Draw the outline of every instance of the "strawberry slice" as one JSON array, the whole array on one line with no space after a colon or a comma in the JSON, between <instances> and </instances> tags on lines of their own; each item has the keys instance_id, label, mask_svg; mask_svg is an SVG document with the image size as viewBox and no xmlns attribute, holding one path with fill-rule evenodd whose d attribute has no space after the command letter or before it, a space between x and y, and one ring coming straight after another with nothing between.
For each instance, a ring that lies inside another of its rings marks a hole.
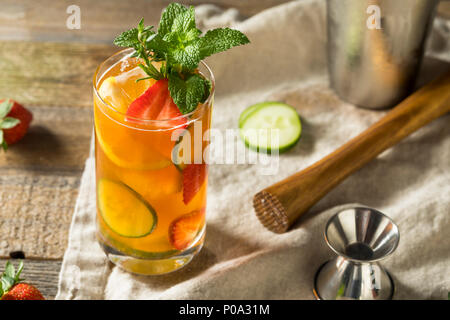
<instances>
[{"instance_id":1,"label":"strawberry slice","mask_svg":"<svg viewBox=\"0 0 450 320\"><path fill-rule=\"evenodd\" d=\"M173 221L169 227L169 238L172 245L178 250L183 250L187 248L195 239L202 227L204 223L205 217L205 211L203 208L202 210L194 211L183 216Z\"/></svg>"},{"instance_id":2,"label":"strawberry slice","mask_svg":"<svg viewBox=\"0 0 450 320\"><path fill-rule=\"evenodd\" d=\"M152 120L156 119L165 104L167 99L169 95L168 86L168 79L163 79L158 81L146 90L144 93L131 103L127 110L126 114L132 117L141 119Z\"/></svg>"},{"instance_id":3,"label":"strawberry slice","mask_svg":"<svg viewBox=\"0 0 450 320\"><path fill-rule=\"evenodd\" d=\"M207 164L189 164L184 168L183 173L183 200L185 204L188 204L197 193L200 189L206 178L207 168Z\"/></svg>"},{"instance_id":4,"label":"strawberry slice","mask_svg":"<svg viewBox=\"0 0 450 320\"><path fill-rule=\"evenodd\" d=\"M164 105L162 109L156 118L158 120L166 120L176 118L178 118L167 122L167 126L170 127L178 127L178 126L183 129L187 127L186 122L187 122L186 118L180 116L182 116L183 115L173 101L169 94Z\"/></svg>"},{"instance_id":5,"label":"strawberry slice","mask_svg":"<svg viewBox=\"0 0 450 320\"><path fill-rule=\"evenodd\" d=\"M149 120L168 120L182 116L182 114L170 95L168 87L168 79L161 79L150 87L140 96L130 104L126 113L129 116L135 118ZM172 121L167 121L167 127L173 127L178 126L182 127L188 121L184 118L180 118Z\"/></svg>"}]
</instances>

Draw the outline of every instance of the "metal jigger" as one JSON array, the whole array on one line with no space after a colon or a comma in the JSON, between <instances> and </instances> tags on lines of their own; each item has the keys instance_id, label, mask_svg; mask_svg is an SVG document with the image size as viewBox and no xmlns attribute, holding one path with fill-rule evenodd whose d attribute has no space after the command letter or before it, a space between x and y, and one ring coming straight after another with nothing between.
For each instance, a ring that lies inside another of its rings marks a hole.
<instances>
[{"instance_id":1,"label":"metal jigger","mask_svg":"<svg viewBox=\"0 0 450 320\"><path fill-rule=\"evenodd\" d=\"M338 256L320 267L315 277L314 292L317 299L330 300L344 299L369 300L381 300L392 299L394 291L394 284L390 275L378 262L394 252L399 242L399 230L392 220L377 210L365 207L358 207L339 212L328 221L325 230L325 239L328 245Z\"/></svg>"}]
</instances>

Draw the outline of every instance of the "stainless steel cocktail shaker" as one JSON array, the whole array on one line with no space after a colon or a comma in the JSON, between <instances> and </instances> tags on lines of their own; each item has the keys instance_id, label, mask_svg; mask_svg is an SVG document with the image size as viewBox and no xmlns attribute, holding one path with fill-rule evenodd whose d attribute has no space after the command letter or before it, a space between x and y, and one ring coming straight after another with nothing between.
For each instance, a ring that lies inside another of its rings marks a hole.
<instances>
[{"instance_id":1,"label":"stainless steel cocktail shaker","mask_svg":"<svg viewBox=\"0 0 450 320\"><path fill-rule=\"evenodd\" d=\"M327 0L328 40L328 63L330 78L330 85L342 99L359 106L372 109L380 109L393 106L405 98L410 92L413 87L423 56L427 36L431 28L437 5L440 0Z\"/></svg>"}]
</instances>

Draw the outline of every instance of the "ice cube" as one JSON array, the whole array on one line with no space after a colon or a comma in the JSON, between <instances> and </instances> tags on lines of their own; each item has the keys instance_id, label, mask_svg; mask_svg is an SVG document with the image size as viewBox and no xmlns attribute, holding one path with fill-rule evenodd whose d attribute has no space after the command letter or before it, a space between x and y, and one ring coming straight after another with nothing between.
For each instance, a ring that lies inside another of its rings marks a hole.
<instances>
[{"instance_id":1,"label":"ice cube","mask_svg":"<svg viewBox=\"0 0 450 320\"><path fill-rule=\"evenodd\" d=\"M145 92L155 81L154 79L148 79L137 82L135 81L139 79L149 77L140 67L136 67L126 72L122 73L116 77L118 83L120 87L124 89L129 97L133 101Z\"/></svg>"},{"instance_id":2,"label":"ice cube","mask_svg":"<svg viewBox=\"0 0 450 320\"><path fill-rule=\"evenodd\" d=\"M104 101L113 107L120 112L125 113L129 105L132 101L125 90L121 87L115 77L109 77L103 81L99 89L99 94Z\"/></svg>"},{"instance_id":3,"label":"ice cube","mask_svg":"<svg viewBox=\"0 0 450 320\"><path fill-rule=\"evenodd\" d=\"M148 75L138 66L128 71L123 72L116 76L109 77L103 81L102 85L100 86L99 93L103 100L122 113L126 113L129 105L142 94L152 85L157 81L153 79L148 79L135 82L139 79L148 77ZM155 67L159 70L160 65L158 63L154 63Z\"/></svg>"}]
</instances>

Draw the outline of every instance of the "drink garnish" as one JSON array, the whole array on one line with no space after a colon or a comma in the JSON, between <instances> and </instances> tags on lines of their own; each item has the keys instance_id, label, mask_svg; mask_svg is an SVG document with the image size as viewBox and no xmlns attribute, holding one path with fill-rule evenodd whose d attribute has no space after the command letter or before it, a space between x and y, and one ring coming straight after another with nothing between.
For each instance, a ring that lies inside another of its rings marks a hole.
<instances>
[{"instance_id":1,"label":"drink garnish","mask_svg":"<svg viewBox=\"0 0 450 320\"><path fill-rule=\"evenodd\" d=\"M168 87L171 97L181 113L186 114L192 112L201 103L205 102L211 90L211 82L199 74L198 69L200 61L213 54L225 51L233 47L249 43L248 38L240 31L228 28L219 28L208 31L204 34L196 27L194 6L187 8L179 3L172 3L163 11L157 32L153 26L145 26L142 18L137 27L124 32L114 40L114 44L123 47L129 47L135 50L132 56L142 60L139 66L149 76L136 80L149 79L157 80L168 79ZM159 67L154 66L154 62L159 62Z\"/></svg>"},{"instance_id":2,"label":"drink garnish","mask_svg":"<svg viewBox=\"0 0 450 320\"><path fill-rule=\"evenodd\" d=\"M139 238L144 237L152 233L157 223L157 216L155 211L151 205L139 194L124 183L103 178L98 181L97 185L98 193L98 207L104 222L109 226L109 228L122 237L135 238Z\"/></svg>"},{"instance_id":3,"label":"drink garnish","mask_svg":"<svg viewBox=\"0 0 450 320\"><path fill-rule=\"evenodd\" d=\"M207 165L203 163L204 164L189 164L184 168L182 172L183 176L183 201L186 205L191 201L200 189L206 179L207 171Z\"/></svg>"},{"instance_id":4,"label":"drink garnish","mask_svg":"<svg viewBox=\"0 0 450 320\"><path fill-rule=\"evenodd\" d=\"M239 124L240 136L248 148L265 153L272 153L275 151L281 153L288 150L294 146L300 138L302 130L300 117L297 112L293 107L283 103L277 102L264 102L253 105L249 107L241 113L238 124Z\"/></svg>"},{"instance_id":5,"label":"drink garnish","mask_svg":"<svg viewBox=\"0 0 450 320\"><path fill-rule=\"evenodd\" d=\"M131 103L127 110L126 114L135 118L141 119L164 120L174 119L167 122L167 126L171 128L184 128L187 121L184 117L183 119L182 114L174 103L169 93L168 86L168 79L160 79L153 85L147 89L144 93ZM128 119L130 121L134 121L129 119Z\"/></svg>"},{"instance_id":6,"label":"drink garnish","mask_svg":"<svg viewBox=\"0 0 450 320\"><path fill-rule=\"evenodd\" d=\"M195 211L184 215L172 222L169 228L169 236L171 244L178 250L183 250L187 248L195 239L199 233L201 227L205 220L205 210L203 209L201 210Z\"/></svg>"}]
</instances>

